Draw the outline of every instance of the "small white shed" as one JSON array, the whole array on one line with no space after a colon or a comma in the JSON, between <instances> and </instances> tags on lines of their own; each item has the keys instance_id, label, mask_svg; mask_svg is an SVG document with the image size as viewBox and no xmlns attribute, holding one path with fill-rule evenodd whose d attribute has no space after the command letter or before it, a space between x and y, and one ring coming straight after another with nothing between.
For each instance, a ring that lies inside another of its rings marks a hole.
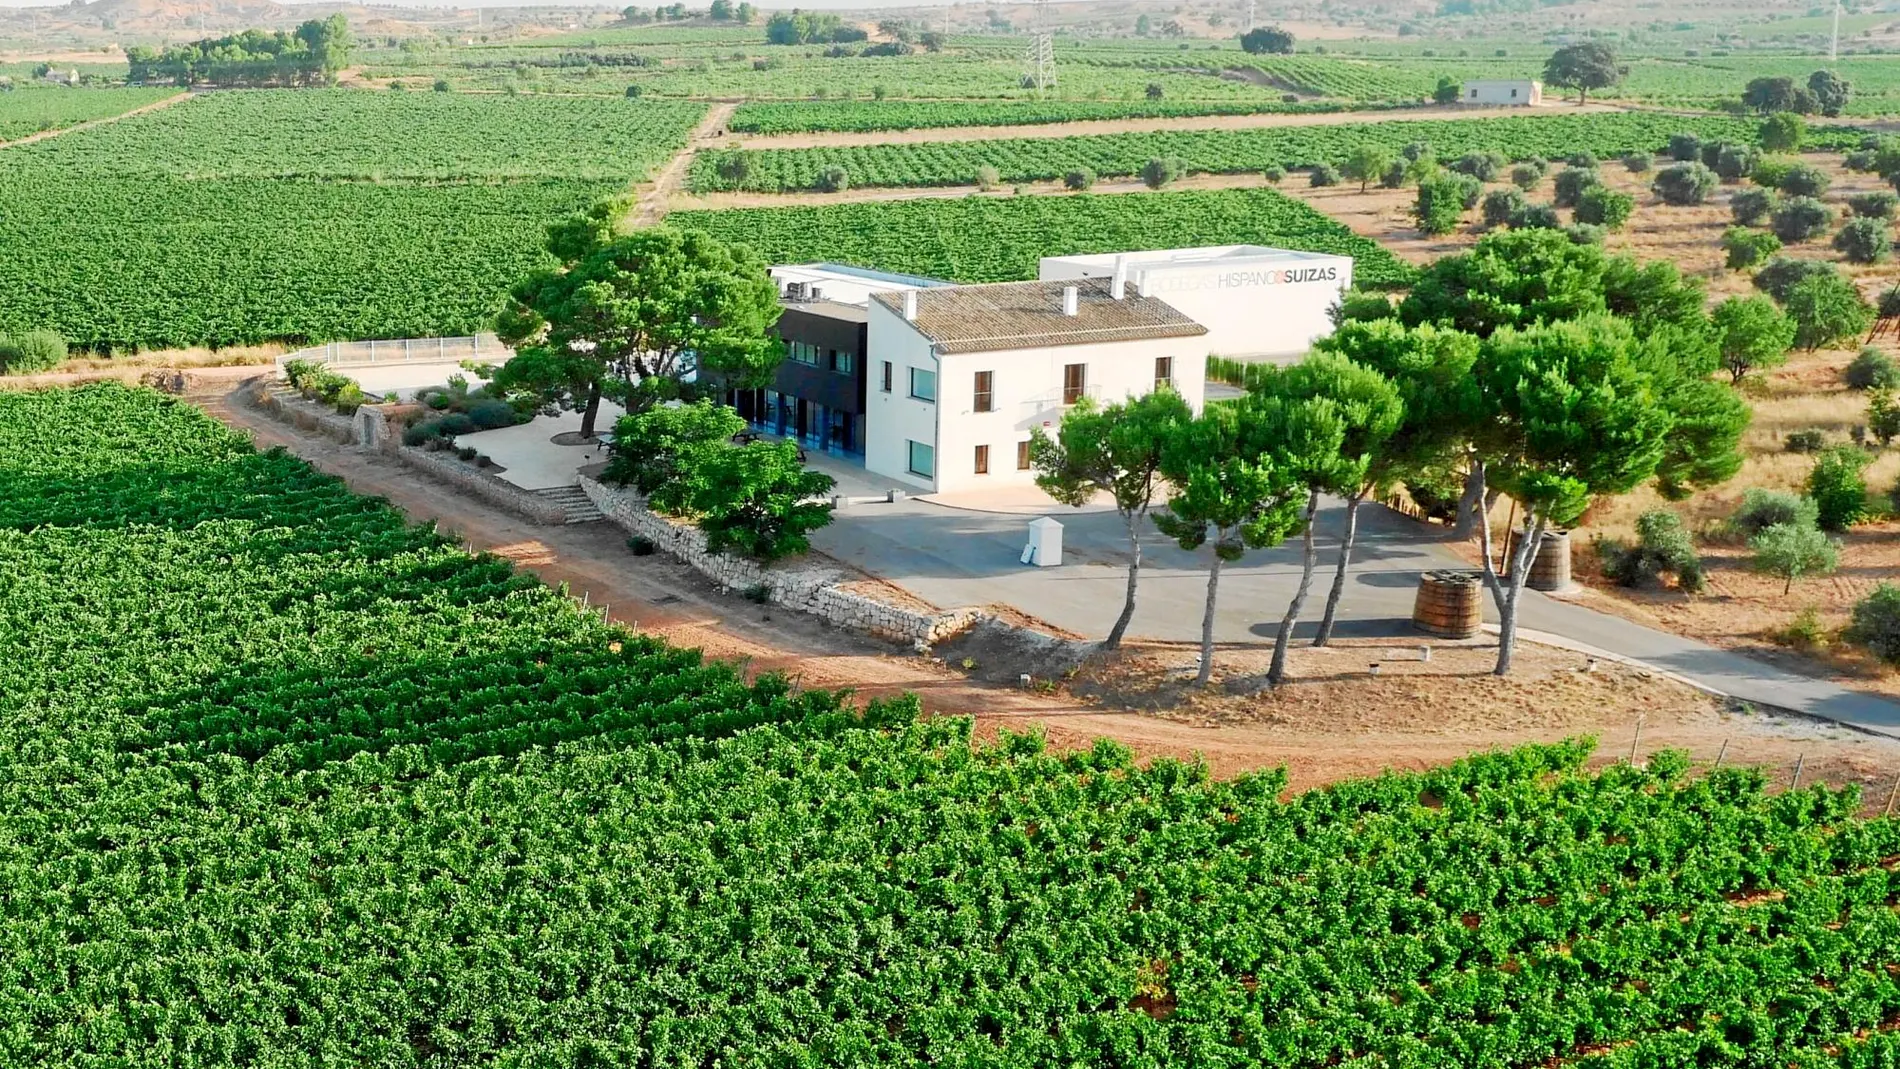
<instances>
[{"instance_id":1,"label":"small white shed","mask_svg":"<svg viewBox=\"0 0 1900 1069\"><path fill-rule=\"evenodd\" d=\"M1461 102L1468 105L1495 106L1534 106L1542 103L1542 83L1534 80L1471 80L1463 83Z\"/></svg>"}]
</instances>

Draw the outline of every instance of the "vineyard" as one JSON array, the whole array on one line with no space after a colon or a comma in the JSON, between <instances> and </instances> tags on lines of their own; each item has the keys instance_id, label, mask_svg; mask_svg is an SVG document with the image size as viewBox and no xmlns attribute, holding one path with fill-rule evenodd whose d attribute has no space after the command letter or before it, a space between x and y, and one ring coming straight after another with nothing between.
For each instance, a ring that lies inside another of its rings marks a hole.
<instances>
[{"instance_id":1,"label":"vineyard","mask_svg":"<svg viewBox=\"0 0 1900 1069\"><path fill-rule=\"evenodd\" d=\"M1054 101L1007 103L955 101L825 102L754 102L738 107L728 127L737 132L772 134L824 131L863 132L956 127L1048 124L1113 119L1326 112L1341 110L1341 105L1321 103L1288 104L1277 101L1124 101Z\"/></svg>"},{"instance_id":2,"label":"vineyard","mask_svg":"<svg viewBox=\"0 0 1900 1069\"><path fill-rule=\"evenodd\" d=\"M1442 159L1473 151L1499 150L1514 158L1559 158L1584 149L1603 157L1662 149L1672 133L1688 131L1709 139L1755 142L1759 122L1727 117L1612 113L1219 130L1175 131L939 143L913 143L800 149L722 150L697 155L690 175L693 189L706 192L734 189L779 192L811 189L826 168L842 167L853 186L935 186L973 183L979 168L992 166L1004 182L1052 180L1080 167L1114 177L1135 175L1151 158L1180 158L1189 172L1244 173L1272 165L1299 167L1338 162L1360 145L1379 144L1394 152L1412 141L1428 142ZM1813 132L1814 146L1848 147L1859 143L1861 131L1837 127ZM735 182L728 160L734 151L745 152L744 178Z\"/></svg>"},{"instance_id":3,"label":"vineyard","mask_svg":"<svg viewBox=\"0 0 1900 1069\"><path fill-rule=\"evenodd\" d=\"M1300 202L1270 190L1242 190L848 203L830 206L675 212L668 217L672 225L706 230L728 241L745 241L774 263L826 260L967 282L1035 279L1040 258L1046 256L1243 243L1352 255L1355 259L1355 282L1364 287L1388 287L1409 283L1413 271L1384 249Z\"/></svg>"},{"instance_id":4,"label":"vineyard","mask_svg":"<svg viewBox=\"0 0 1900 1069\"><path fill-rule=\"evenodd\" d=\"M196 411L153 394L112 386L0 398L0 849L0 928L9 978L0 988L0 1061L30 1066L589 1065L1335 1066L1886 1067L1900 1057L1899 824L1855 819L1856 796L1816 786L1773 796L1743 768L1692 776L1672 753L1588 774L1586 744L1534 747L1282 799L1278 773L1212 783L1201 768L1163 760L1142 768L1114 744L1059 755L1022 736L973 747L967 719L916 720L914 702L884 704L857 721L837 703L613 629L495 559L475 556L281 453L257 454Z\"/></svg>"},{"instance_id":5,"label":"vineyard","mask_svg":"<svg viewBox=\"0 0 1900 1069\"><path fill-rule=\"evenodd\" d=\"M176 90L132 88L78 90L60 89L24 90L0 93L0 142L12 141L41 131L65 128L80 123L114 116L157 102L175 94Z\"/></svg>"}]
</instances>

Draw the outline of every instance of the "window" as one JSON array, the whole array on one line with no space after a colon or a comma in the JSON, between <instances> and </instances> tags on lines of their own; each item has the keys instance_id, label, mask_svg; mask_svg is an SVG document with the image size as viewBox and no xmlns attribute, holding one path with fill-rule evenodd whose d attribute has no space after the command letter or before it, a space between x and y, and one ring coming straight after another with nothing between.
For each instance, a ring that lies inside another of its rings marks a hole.
<instances>
[{"instance_id":1,"label":"window","mask_svg":"<svg viewBox=\"0 0 1900 1069\"><path fill-rule=\"evenodd\" d=\"M852 374L855 369L855 353L847 350L839 350L833 349L828 352L829 359L828 366L831 371L843 374Z\"/></svg>"},{"instance_id":2,"label":"window","mask_svg":"<svg viewBox=\"0 0 1900 1069\"><path fill-rule=\"evenodd\" d=\"M989 445L975 445L975 451L974 474L985 475L989 473Z\"/></svg>"},{"instance_id":3,"label":"window","mask_svg":"<svg viewBox=\"0 0 1900 1069\"><path fill-rule=\"evenodd\" d=\"M935 372L918 368L910 368L909 372L910 376L910 396L916 399L933 402L937 400L936 377Z\"/></svg>"},{"instance_id":4,"label":"window","mask_svg":"<svg viewBox=\"0 0 1900 1069\"><path fill-rule=\"evenodd\" d=\"M973 411L978 412L993 412L993 372L989 371L975 372Z\"/></svg>"},{"instance_id":5,"label":"window","mask_svg":"<svg viewBox=\"0 0 1900 1069\"><path fill-rule=\"evenodd\" d=\"M1030 444L1028 440L1017 442L1016 459L1016 466L1019 471L1029 470L1031 466L1030 455Z\"/></svg>"},{"instance_id":6,"label":"window","mask_svg":"<svg viewBox=\"0 0 1900 1069\"><path fill-rule=\"evenodd\" d=\"M1478 96L1478 90L1474 88L1470 90L1470 98L1475 100Z\"/></svg>"},{"instance_id":7,"label":"window","mask_svg":"<svg viewBox=\"0 0 1900 1069\"><path fill-rule=\"evenodd\" d=\"M1514 99L1518 97L1518 90L1514 88L1511 91L1511 97Z\"/></svg>"},{"instance_id":8,"label":"window","mask_svg":"<svg viewBox=\"0 0 1900 1069\"><path fill-rule=\"evenodd\" d=\"M892 391L893 373L893 365L889 360L882 362L882 370L881 387L882 391L888 393Z\"/></svg>"},{"instance_id":9,"label":"window","mask_svg":"<svg viewBox=\"0 0 1900 1069\"><path fill-rule=\"evenodd\" d=\"M934 446L914 441L908 441L908 469L910 473L928 478L934 478Z\"/></svg>"},{"instance_id":10,"label":"window","mask_svg":"<svg viewBox=\"0 0 1900 1069\"><path fill-rule=\"evenodd\" d=\"M820 357L820 350L817 346L804 342L793 341L788 343L788 356L792 361L814 367L821 366Z\"/></svg>"},{"instance_id":11,"label":"window","mask_svg":"<svg viewBox=\"0 0 1900 1069\"><path fill-rule=\"evenodd\" d=\"M1086 364L1069 364L1064 367L1063 405L1075 405L1086 393Z\"/></svg>"},{"instance_id":12,"label":"window","mask_svg":"<svg viewBox=\"0 0 1900 1069\"><path fill-rule=\"evenodd\" d=\"M1172 368L1172 357L1160 357L1155 359L1154 374L1154 388L1159 389L1165 386L1171 387L1173 383Z\"/></svg>"}]
</instances>

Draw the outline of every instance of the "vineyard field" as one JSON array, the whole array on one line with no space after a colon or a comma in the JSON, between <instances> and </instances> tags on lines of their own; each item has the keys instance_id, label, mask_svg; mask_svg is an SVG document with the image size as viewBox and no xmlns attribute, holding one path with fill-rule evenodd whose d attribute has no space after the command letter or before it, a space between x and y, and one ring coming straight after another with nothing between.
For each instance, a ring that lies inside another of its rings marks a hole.
<instances>
[{"instance_id":1,"label":"vineyard field","mask_svg":"<svg viewBox=\"0 0 1900 1069\"><path fill-rule=\"evenodd\" d=\"M0 142L12 141L45 130L60 129L84 122L115 116L159 101L176 94L176 89L103 88L99 89L24 89L0 94Z\"/></svg>"},{"instance_id":2,"label":"vineyard field","mask_svg":"<svg viewBox=\"0 0 1900 1069\"><path fill-rule=\"evenodd\" d=\"M1404 285L1413 278L1413 270L1381 247L1299 201L1267 189L850 203L828 206L676 212L668 217L672 225L706 230L726 240L747 242L774 263L826 260L967 282L1034 279L1041 256L1246 243L1352 255L1357 283L1371 288Z\"/></svg>"},{"instance_id":3,"label":"vineyard field","mask_svg":"<svg viewBox=\"0 0 1900 1069\"><path fill-rule=\"evenodd\" d=\"M563 180L446 186L235 179L199 181L167 176L58 179L36 169L0 167L0 332L52 326L76 344L100 351L261 342L458 335L486 328L503 292L516 278L541 262L545 225L621 189L621 184Z\"/></svg>"},{"instance_id":4,"label":"vineyard field","mask_svg":"<svg viewBox=\"0 0 1900 1069\"><path fill-rule=\"evenodd\" d=\"M704 105L627 99L537 96L488 97L446 93L367 92L351 90L265 90L211 93L147 115L63 137L21 150L27 162L96 175L143 175L157 172L196 178L365 178L443 181L559 177L628 181L644 175L676 151L705 111Z\"/></svg>"},{"instance_id":5,"label":"vineyard field","mask_svg":"<svg viewBox=\"0 0 1900 1069\"><path fill-rule=\"evenodd\" d=\"M1225 130L1175 131L938 143L915 143L799 149L725 150L699 153L692 166L691 185L697 191L745 190L779 192L812 189L822 170L842 166L852 185L863 187L970 185L982 166L994 167L1004 182L1055 180L1074 168L1087 168L1102 176L1131 176L1154 157L1179 157L1190 172L1242 173L1274 165L1300 167L1342 160L1354 147L1373 142L1395 152L1409 142L1424 141L1447 160L1469 151L1499 150L1514 158L1537 156L1559 158L1584 148L1604 157L1661 149L1673 133L1689 130L1706 138L1755 142L1759 122L1728 117L1609 113L1599 114L1417 121ZM1814 147L1858 145L1859 131L1836 127L1812 132ZM721 174L720 164L732 150L748 153L745 179L735 182Z\"/></svg>"},{"instance_id":6,"label":"vineyard field","mask_svg":"<svg viewBox=\"0 0 1900 1069\"><path fill-rule=\"evenodd\" d=\"M1290 104L1264 101L1123 101L1054 101L1011 103L935 101L839 102L754 102L738 107L728 127L737 132L768 134L826 131L865 132L958 127L1050 124L1096 120L1283 113L1294 114L1342 111L1343 105L1327 103Z\"/></svg>"},{"instance_id":7,"label":"vineyard field","mask_svg":"<svg viewBox=\"0 0 1900 1069\"><path fill-rule=\"evenodd\" d=\"M1030 736L973 745L967 718L920 719L907 699L854 718L836 701L616 630L496 558L478 557L281 452L259 454L194 409L156 394L114 385L0 396L0 886L8 982L0 987L0 1062L24 1066L599 1065L1320 1066L1886 1067L1900 1057L1898 823L1856 818L1857 796L1816 787L1772 795L1754 770L1689 774L1677 754L1586 772L1587 743L1533 747L1283 798L1280 773L1214 782L1201 767L1164 759L1142 766L1115 744L1056 754Z\"/></svg>"}]
</instances>

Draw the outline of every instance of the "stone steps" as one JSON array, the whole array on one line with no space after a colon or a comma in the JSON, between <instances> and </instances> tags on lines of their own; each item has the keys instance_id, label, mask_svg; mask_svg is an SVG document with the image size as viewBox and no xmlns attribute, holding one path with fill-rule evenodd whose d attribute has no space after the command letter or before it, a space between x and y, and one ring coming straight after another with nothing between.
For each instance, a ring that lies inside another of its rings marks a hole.
<instances>
[{"instance_id":1,"label":"stone steps","mask_svg":"<svg viewBox=\"0 0 1900 1069\"><path fill-rule=\"evenodd\" d=\"M566 523L571 524L593 522L605 517L578 485L538 489L533 494L561 507L567 516Z\"/></svg>"}]
</instances>

